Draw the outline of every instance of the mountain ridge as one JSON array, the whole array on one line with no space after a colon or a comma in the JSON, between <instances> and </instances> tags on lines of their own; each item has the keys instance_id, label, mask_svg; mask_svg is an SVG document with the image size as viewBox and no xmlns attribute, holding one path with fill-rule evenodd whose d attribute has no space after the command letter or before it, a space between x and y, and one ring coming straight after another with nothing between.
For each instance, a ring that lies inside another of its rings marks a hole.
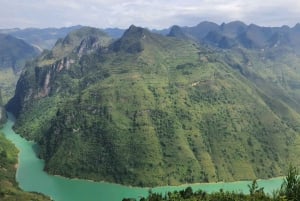
<instances>
[{"instance_id":1,"label":"mountain ridge","mask_svg":"<svg viewBox=\"0 0 300 201\"><path fill-rule=\"evenodd\" d=\"M21 40L9 35L5 34L0 34L1 45L0 54L0 68L11 68L16 72L20 71L20 70L25 63L25 61L31 59L39 54L39 51L32 46Z\"/></svg>"},{"instance_id":2,"label":"mountain ridge","mask_svg":"<svg viewBox=\"0 0 300 201\"><path fill-rule=\"evenodd\" d=\"M255 27L268 32L280 32L284 31L293 32L290 37L294 40L297 40L293 35L298 31L299 23L292 26L283 25L281 26L267 27L254 24L246 24L241 21L233 21L226 23L217 24L213 22L208 21L204 21L194 26L179 26L187 35L197 41L204 42L206 41L202 39L210 33L208 32L216 32L220 33L226 37L234 39L240 34L245 34L250 32L255 31ZM23 39L29 43L33 44L42 49L51 49L54 45L57 39L63 38L70 32L78 29L84 26L80 25L77 25L77 26L57 28L31 28L21 29L17 28L13 29L0 29L0 33L4 33L12 35L19 38ZM106 29L101 29L113 38L116 39L120 38L123 34L125 30L118 28L104 28ZM165 35L169 34L172 27L168 28L162 29L161 30L153 29L149 29L151 32L160 34ZM38 39L38 35L42 36L42 39ZM297 42L299 44L298 40Z\"/></svg>"},{"instance_id":3,"label":"mountain ridge","mask_svg":"<svg viewBox=\"0 0 300 201\"><path fill-rule=\"evenodd\" d=\"M87 26L79 25L74 26L57 28L28 28L22 29L18 28L10 29L0 29L0 33L11 35L17 38L21 39L34 46L41 50L47 50L45 49L51 50L55 45L55 44L59 38L60 39L64 38L71 32ZM102 29L102 30L113 38L115 39L120 37L123 34L124 30L119 28L105 28L107 29Z\"/></svg>"},{"instance_id":4,"label":"mountain ridge","mask_svg":"<svg viewBox=\"0 0 300 201\"><path fill-rule=\"evenodd\" d=\"M1 45L0 50L0 85L2 92L3 99L4 105L13 95L14 89L19 75L21 71L25 65L26 61L30 60L34 58L40 54L39 50L22 40L18 39L13 36L6 34L0 34L0 41Z\"/></svg>"},{"instance_id":5,"label":"mountain ridge","mask_svg":"<svg viewBox=\"0 0 300 201\"><path fill-rule=\"evenodd\" d=\"M282 175L286 168L288 159L295 161L300 150L298 146L300 116L297 110L298 88L297 54L282 46L259 51L251 47L217 48L199 44L194 39L160 35L143 28L132 26L117 40L110 40L106 38L101 46L95 45L106 35L101 35L90 43L91 30L73 41L67 39L72 33L64 39L71 42L70 47L66 52L60 40L53 49L27 65L18 82L14 98L8 104L6 108L17 116L15 128L22 136L37 141L41 148L40 156L46 160L46 170L53 174L97 180L102 180L137 186L177 185L183 183L243 180L244 179L265 178ZM83 51L79 54L83 41L88 51ZM240 27L241 23L237 22L229 25ZM53 54L56 50L66 54Z\"/></svg>"},{"instance_id":6,"label":"mountain ridge","mask_svg":"<svg viewBox=\"0 0 300 201\"><path fill-rule=\"evenodd\" d=\"M297 36L299 24L294 25L296 26L291 27L284 25L280 27L266 27L253 24L246 25L246 24L240 21L234 21L227 23L223 23L219 25L212 22L204 21L195 26L189 27L177 27L182 33L181 37L186 37L190 39L201 43L210 45L214 47L225 48L239 47L259 49L265 48L269 48L273 46L279 46L283 45L287 46L291 46L298 51L300 46L300 43ZM285 36L284 41L280 40L282 36Z\"/></svg>"}]
</instances>

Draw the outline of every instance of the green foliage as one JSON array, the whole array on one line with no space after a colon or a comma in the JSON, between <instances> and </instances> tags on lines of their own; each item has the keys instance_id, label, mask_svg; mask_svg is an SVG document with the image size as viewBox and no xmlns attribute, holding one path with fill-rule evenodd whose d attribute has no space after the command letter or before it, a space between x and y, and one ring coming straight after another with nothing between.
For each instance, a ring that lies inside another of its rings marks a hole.
<instances>
[{"instance_id":1,"label":"green foliage","mask_svg":"<svg viewBox=\"0 0 300 201\"><path fill-rule=\"evenodd\" d=\"M273 197L265 194L263 188L259 187L256 180L253 180L252 184L248 184L249 190L249 194L245 194L237 192L225 192L221 188L219 192L210 193L209 194L201 190L194 192L191 187L188 187L184 190L171 192L167 192L164 196L161 194L150 192L148 196L140 198L140 201L185 201L246 201L294 201L299 200L299 188L300 190L298 172L295 166L290 166L288 173L284 181L280 190L273 194ZM123 201L132 200L136 199L130 199L124 198Z\"/></svg>"},{"instance_id":2,"label":"green foliage","mask_svg":"<svg viewBox=\"0 0 300 201\"><path fill-rule=\"evenodd\" d=\"M300 116L296 110L298 91L293 91L292 87L297 88L296 76L298 72L289 67L283 66L292 71L284 79L291 78L289 90L283 90L278 73L279 65L291 58L297 59L289 52L282 60L268 61L259 59L262 53L256 53L251 50L237 49L225 51L213 51L188 41L153 34L146 30L132 26L119 41L112 42L96 31L87 28L71 34L63 40L59 41L53 50L45 53L35 61L29 64L26 71L22 75L17 86L16 94L8 106L18 117L15 127L17 132L28 138L38 141L41 148L40 156L46 160L46 170L52 173L66 176L108 181L140 186L175 185L183 183L223 181L272 177L282 175L288 161L296 161L300 149L299 144L300 138L297 134ZM271 80L278 82L278 89ZM253 192L259 190L253 185ZM268 51L263 57L273 53Z\"/></svg>"},{"instance_id":3,"label":"green foliage","mask_svg":"<svg viewBox=\"0 0 300 201\"><path fill-rule=\"evenodd\" d=\"M253 180L252 184L250 185L251 184L248 185L249 189L250 196L251 195L253 195L258 192L263 192L263 189L259 189L258 187L257 180Z\"/></svg>"},{"instance_id":4,"label":"green foliage","mask_svg":"<svg viewBox=\"0 0 300 201\"><path fill-rule=\"evenodd\" d=\"M12 201L16 200L21 201L29 200L44 201L51 200L45 196L33 193L24 192L19 188L17 183L15 180L16 169L17 161L17 156L18 152L16 148L4 137L2 133L0 133L0 200L3 201Z\"/></svg>"},{"instance_id":5,"label":"green foliage","mask_svg":"<svg viewBox=\"0 0 300 201\"><path fill-rule=\"evenodd\" d=\"M203 201L294 201L299 200L299 196L300 182L297 168L293 166L290 166L286 177L280 189L274 193L272 197L265 194L263 189L258 186L257 180L253 180L251 184L248 185L249 189L249 194L245 194L237 192L225 192L221 188L219 192L214 192L209 194L204 191L200 190L193 192L193 188L188 187L184 190L171 192L167 192L164 196L162 194L154 193L150 190L148 197L143 197L138 200L143 201ZM136 201L136 199L124 198L123 201Z\"/></svg>"},{"instance_id":6,"label":"green foliage","mask_svg":"<svg viewBox=\"0 0 300 201\"><path fill-rule=\"evenodd\" d=\"M284 196L287 200L292 201L296 201L300 199L300 182L299 173L297 168L291 165L290 165L287 176L286 177L282 185L280 190L280 194Z\"/></svg>"},{"instance_id":7,"label":"green foliage","mask_svg":"<svg viewBox=\"0 0 300 201\"><path fill-rule=\"evenodd\" d=\"M143 201L275 201L277 200L273 199L266 195L262 192L260 194L250 195L246 195L242 193L234 192L224 192L221 188L219 192L211 193L209 194L204 191L200 190L195 192L193 192L191 187L187 187L185 190L179 191L169 192L164 195L156 193L150 193L147 197L143 197L138 200ZM124 198L123 201L136 201L136 199L132 199Z\"/></svg>"},{"instance_id":8,"label":"green foliage","mask_svg":"<svg viewBox=\"0 0 300 201\"><path fill-rule=\"evenodd\" d=\"M9 68L5 68L5 69L0 68L0 88L1 86L3 104L6 104L10 98L11 99L13 97L16 84L19 77L19 75L15 74L13 70L14 69Z\"/></svg>"}]
</instances>

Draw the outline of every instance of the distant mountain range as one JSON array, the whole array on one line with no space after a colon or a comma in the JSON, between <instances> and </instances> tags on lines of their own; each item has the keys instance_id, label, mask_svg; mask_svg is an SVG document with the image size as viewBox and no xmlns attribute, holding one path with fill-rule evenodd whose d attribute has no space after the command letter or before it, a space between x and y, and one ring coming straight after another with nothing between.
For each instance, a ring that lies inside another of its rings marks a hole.
<instances>
[{"instance_id":1,"label":"distant mountain range","mask_svg":"<svg viewBox=\"0 0 300 201\"><path fill-rule=\"evenodd\" d=\"M15 129L26 138L34 140L40 145L40 156L46 160L46 170L53 174L107 181L140 186L173 185L196 182L230 181L243 179L266 178L282 175L291 161L296 165L300 165L298 158L300 138L300 66L298 35L299 25L291 28L285 26L276 28L261 27L237 22L219 25L204 21L195 27L171 27L169 33L165 35L155 33L143 28L132 26L119 38L115 39L97 28L82 27L71 32L64 38L57 41L52 50L45 51L33 61L28 62L19 79L14 97L7 105L7 109L15 114L17 118Z\"/></svg>"},{"instance_id":2,"label":"distant mountain range","mask_svg":"<svg viewBox=\"0 0 300 201\"><path fill-rule=\"evenodd\" d=\"M176 35L178 38L180 33L182 37L186 37L193 40L222 48L231 48L236 46L240 46L248 48L261 48L285 44L287 45L298 46L300 42L298 35L300 31L300 23L291 28L287 26L277 27L263 27L253 24L247 25L240 21L235 21L228 23L223 23L220 25L212 22L204 21L193 27L181 27L176 25L171 27L160 30L150 30L151 32L166 35ZM58 28L48 28L40 29L36 28L18 29L19 28L11 29L0 29L0 33L8 34L24 40L24 41L37 47L41 50L44 49L51 49L59 38L63 38L70 32L83 27L79 25L77 26ZM120 38L125 30L117 28L107 28L102 30L114 39Z\"/></svg>"},{"instance_id":3,"label":"distant mountain range","mask_svg":"<svg viewBox=\"0 0 300 201\"><path fill-rule=\"evenodd\" d=\"M73 27L55 28L50 28L40 29L36 28L18 29L1 29L0 32L0 87L2 88L3 96L4 103L6 103L12 96L17 80L19 77L18 73L22 70L24 66L26 61L29 61L39 55L43 50L52 49L55 44L57 40L65 38L70 32L81 28L83 26L71 26ZM104 30L113 38L119 38L123 34L124 30L116 28L109 28Z\"/></svg>"},{"instance_id":4,"label":"distant mountain range","mask_svg":"<svg viewBox=\"0 0 300 201\"><path fill-rule=\"evenodd\" d=\"M51 49L56 42L59 38L64 38L68 33L72 31L80 28L82 26L71 26L73 27L57 28L50 28L40 29L36 28L18 29L4 29L0 30L0 33L3 33L11 35L15 37L23 40L30 44L35 46L36 47L41 51L44 49Z\"/></svg>"},{"instance_id":5,"label":"distant mountain range","mask_svg":"<svg viewBox=\"0 0 300 201\"><path fill-rule=\"evenodd\" d=\"M299 50L300 44L299 34L300 32L300 24L296 24L295 26L291 28L287 26L277 27L261 27L257 25L253 24L247 25L242 22L238 21L228 23L224 23L220 25L210 22L203 22L194 27L183 27L173 26L169 34L172 36L183 37L188 38L193 40L213 46L225 49L229 49L235 47L241 47L253 49L258 49L274 47L283 46L289 47L294 49Z\"/></svg>"},{"instance_id":6,"label":"distant mountain range","mask_svg":"<svg viewBox=\"0 0 300 201\"><path fill-rule=\"evenodd\" d=\"M3 94L3 100L5 103L12 97L18 77L19 73L23 68L26 62L34 58L40 54L40 51L36 48L30 45L24 41L13 36L6 34L0 34L0 88Z\"/></svg>"},{"instance_id":7,"label":"distant mountain range","mask_svg":"<svg viewBox=\"0 0 300 201\"><path fill-rule=\"evenodd\" d=\"M0 34L0 44L1 42L0 51L0 68L11 68L16 72L20 70L24 65L26 61L32 59L40 53L38 49L37 49L20 39L18 39L10 35L4 34Z\"/></svg>"},{"instance_id":8,"label":"distant mountain range","mask_svg":"<svg viewBox=\"0 0 300 201\"><path fill-rule=\"evenodd\" d=\"M0 29L0 33L8 34L25 41L30 44L35 46L36 47L41 51L44 49L52 49L58 39L63 38L70 32L81 28L82 26L79 25L77 26L58 28L47 28L41 29L37 28L17 29L19 28L13 29ZM123 34L124 30L116 28L108 28L103 30L113 38L119 38Z\"/></svg>"}]
</instances>

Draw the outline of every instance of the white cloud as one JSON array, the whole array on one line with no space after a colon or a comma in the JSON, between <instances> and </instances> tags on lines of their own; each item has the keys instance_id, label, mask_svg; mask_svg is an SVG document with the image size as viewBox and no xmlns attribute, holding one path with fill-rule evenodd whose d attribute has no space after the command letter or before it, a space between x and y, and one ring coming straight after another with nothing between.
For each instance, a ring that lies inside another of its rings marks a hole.
<instances>
[{"instance_id":1,"label":"white cloud","mask_svg":"<svg viewBox=\"0 0 300 201\"><path fill-rule=\"evenodd\" d=\"M152 28L161 28L168 27L175 24L191 26L199 23L204 20L213 21L217 23L228 22L234 20L240 20L246 23L254 23L267 26L280 26L284 24L292 26L300 21L300 2L297 0L253 0L249 1L241 0L151 0L108 0L34 0L2 0L0 10L0 28L17 27L57 27L75 25L79 24L105 28L106 27L118 27L125 28L133 24L140 26Z\"/></svg>"}]
</instances>

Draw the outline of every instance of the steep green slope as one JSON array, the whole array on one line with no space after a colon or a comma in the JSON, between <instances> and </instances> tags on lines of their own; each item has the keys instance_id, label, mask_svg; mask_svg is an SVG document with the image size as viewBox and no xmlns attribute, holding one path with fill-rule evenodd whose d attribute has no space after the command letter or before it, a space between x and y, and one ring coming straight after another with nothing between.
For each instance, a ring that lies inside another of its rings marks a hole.
<instances>
[{"instance_id":1,"label":"steep green slope","mask_svg":"<svg viewBox=\"0 0 300 201\"><path fill-rule=\"evenodd\" d=\"M244 77L252 82L263 94L263 98L272 110L284 121L295 130L299 131L299 117L300 107L299 103L300 99L299 82L300 77L299 70L299 55L289 48L270 48L263 51L256 51L244 49L240 49L230 52L230 55L226 54L223 55L223 59L227 61L232 67L240 72Z\"/></svg>"},{"instance_id":2,"label":"steep green slope","mask_svg":"<svg viewBox=\"0 0 300 201\"><path fill-rule=\"evenodd\" d=\"M59 38L63 38L69 33L82 27L78 25L78 26L65 27L61 28L46 28L42 29L36 28L16 29L0 29L0 33L3 33L8 34L21 39L32 45L33 45L41 50L50 49L52 49L54 45Z\"/></svg>"},{"instance_id":3,"label":"steep green slope","mask_svg":"<svg viewBox=\"0 0 300 201\"><path fill-rule=\"evenodd\" d=\"M5 138L1 132L0 134L0 200L3 201L16 201L14 200L23 201L33 200L38 201L45 201L50 200L50 199L44 196L37 194L32 193L24 192L18 187L18 185L15 180L16 168L18 150L8 141Z\"/></svg>"},{"instance_id":4,"label":"steep green slope","mask_svg":"<svg viewBox=\"0 0 300 201\"><path fill-rule=\"evenodd\" d=\"M4 69L0 69L0 86L2 93L3 103L5 104L13 97L15 88L19 77L19 74L17 74L10 68L6 68Z\"/></svg>"},{"instance_id":5,"label":"steep green slope","mask_svg":"<svg viewBox=\"0 0 300 201\"><path fill-rule=\"evenodd\" d=\"M0 29L0 33L4 34L8 34L17 38L21 39L34 46L41 50L51 50L55 45L58 39L64 38L71 32L79 29L83 27L84 26L78 25L76 26L65 27L59 28L29 28L21 29L17 28L11 29ZM103 29L103 31L113 38L120 38L122 35L124 31L123 29L115 28L105 28L107 29Z\"/></svg>"},{"instance_id":6,"label":"steep green slope","mask_svg":"<svg viewBox=\"0 0 300 201\"><path fill-rule=\"evenodd\" d=\"M18 73L24 66L26 61L32 59L40 53L37 49L23 41L12 36L4 34L0 34L0 45L1 43L0 50L0 87L2 90L3 100L5 104L13 95L16 84L19 77Z\"/></svg>"},{"instance_id":7,"label":"steep green slope","mask_svg":"<svg viewBox=\"0 0 300 201\"><path fill-rule=\"evenodd\" d=\"M288 122L299 123L299 114L282 101L277 103L285 109L282 111L272 105L278 102L273 102L269 93L253 83L251 76L245 76L244 64L240 62L241 56L235 52L212 51L187 40L181 40L174 37L166 37L151 33L147 30L131 26L118 41L113 42L100 32L93 40L87 40L93 32L87 28L84 34L72 33L62 41L71 41L66 48L61 42L50 52L28 65L18 82L16 93L6 108L18 116L16 126L17 132L30 139L36 140L41 146L41 157L46 160L46 170L54 174L98 180L103 180L133 185L148 186L185 183L189 182L234 180L260 178L282 175L290 161L296 161L299 150L299 136L295 127ZM255 78L263 80L269 86L276 87L261 75L257 73ZM291 121L284 121L285 114ZM82 47L86 47L86 51L79 51Z\"/></svg>"},{"instance_id":8,"label":"steep green slope","mask_svg":"<svg viewBox=\"0 0 300 201\"><path fill-rule=\"evenodd\" d=\"M18 71L24 66L26 60L31 59L39 54L38 50L36 49L32 46L28 44L24 41L20 39L18 39L12 36L4 34L0 34L0 40L1 44L0 51L0 68L13 68L13 70L17 72Z\"/></svg>"}]
</instances>

